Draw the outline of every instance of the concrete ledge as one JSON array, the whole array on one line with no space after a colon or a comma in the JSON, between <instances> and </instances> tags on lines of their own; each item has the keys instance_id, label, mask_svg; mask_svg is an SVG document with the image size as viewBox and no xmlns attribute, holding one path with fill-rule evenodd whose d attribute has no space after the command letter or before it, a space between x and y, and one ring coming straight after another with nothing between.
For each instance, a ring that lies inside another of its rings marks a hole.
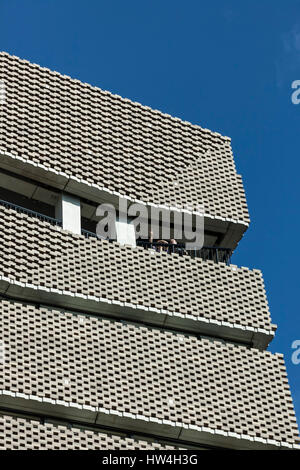
<instances>
[{"instance_id":1,"label":"concrete ledge","mask_svg":"<svg viewBox=\"0 0 300 470\"><path fill-rule=\"evenodd\" d=\"M162 438L167 437L189 442L200 445L207 445L240 450L253 449L300 449L300 445L253 437L209 428L191 425L138 415L101 408L97 408L38 397L31 395L20 394L4 390L0 390L0 409L37 414L49 417L55 417L75 421L79 423L94 424L111 427L120 430L131 430L137 432L144 432L146 427L148 433L154 436Z\"/></svg>"},{"instance_id":2,"label":"concrete ledge","mask_svg":"<svg viewBox=\"0 0 300 470\"><path fill-rule=\"evenodd\" d=\"M0 293L11 297L14 299L23 301L43 303L72 310L81 310L87 313L101 314L120 319L142 322L150 325L168 328L175 328L187 332L195 333L248 344L264 351L274 336L274 332L230 323L207 319L200 316L184 315L174 312L109 300L81 294L75 294L71 292L52 289L16 281L4 276L0 276Z\"/></svg>"},{"instance_id":3,"label":"concrete ledge","mask_svg":"<svg viewBox=\"0 0 300 470\"><path fill-rule=\"evenodd\" d=\"M14 155L8 152L2 152L0 155L0 167L13 173L18 174L53 187L57 189L69 192L75 196L84 198L97 203L109 202L113 204L117 204L119 198L125 198L133 203L137 202L149 206L154 206L172 211L173 209L192 214L197 214L197 212L184 209L181 207L175 207L163 205L157 205L126 196L116 191L108 190L110 189L83 180L46 166L33 162L27 158ZM234 249L250 224L245 222L224 217L224 218L205 213L205 225L208 229L212 229L225 235L221 246Z\"/></svg>"}]
</instances>

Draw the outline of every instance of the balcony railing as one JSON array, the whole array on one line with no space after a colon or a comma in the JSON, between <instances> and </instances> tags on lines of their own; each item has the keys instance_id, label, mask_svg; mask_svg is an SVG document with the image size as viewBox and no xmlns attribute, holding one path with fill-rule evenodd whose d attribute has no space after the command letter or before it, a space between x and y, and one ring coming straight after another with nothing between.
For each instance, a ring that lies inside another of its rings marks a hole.
<instances>
[{"instance_id":1,"label":"balcony railing","mask_svg":"<svg viewBox=\"0 0 300 470\"><path fill-rule=\"evenodd\" d=\"M170 254L176 253L180 255L186 255L190 256L194 258L200 258L206 261L209 260L216 262L223 262L229 265L231 261L232 250L228 248L212 247L203 247L200 249L186 249L185 244L181 243L174 244L162 242L151 242L144 240L137 240L136 242L137 246L139 246L159 252L166 252ZM82 234L87 238L92 237L101 239L96 233L85 230L82 229ZM109 240L110 242L115 241L113 240Z\"/></svg>"},{"instance_id":2,"label":"balcony railing","mask_svg":"<svg viewBox=\"0 0 300 470\"><path fill-rule=\"evenodd\" d=\"M62 224L61 220L57 219L51 217L29 209L15 204L14 203L3 200L0 199L0 205L5 206L3 207L11 208L20 213L24 213L32 217L34 217L47 222L53 225L56 225L61 226Z\"/></svg>"},{"instance_id":3,"label":"balcony railing","mask_svg":"<svg viewBox=\"0 0 300 470\"><path fill-rule=\"evenodd\" d=\"M81 231L82 235L83 235L87 238L94 237L92 238L97 238L102 239L94 232L93 232L83 229L81 229Z\"/></svg>"},{"instance_id":4,"label":"balcony railing","mask_svg":"<svg viewBox=\"0 0 300 470\"><path fill-rule=\"evenodd\" d=\"M170 254L176 253L180 255L187 255L196 258L201 258L206 261L211 260L217 263L222 262L230 265L232 250L227 248L213 247L203 247L200 249L187 249L183 243L173 244L160 241L155 242L151 242L144 240L137 240L137 246L141 246L146 249L150 249L159 252L166 252ZM20 213L24 213L32 217L34 217L51 224L61 226L62 224L61 220L54 218L15 204L11 202L0 199L0 205L13 209ZM87 238L93 237L95 238L99 238L96 233L83 229L80 232Z\"/></svg>"},{"instance_id":5,"label":"balcony railing","mask_svg":"<svg viewBox=\"0 0 300 470\"><path fill-rule=\"evenodd\" d=\"M166 252L170 254L176 253L180 255L188 255L194 258L200 258L206 261L211 260L217 263L222 262L229 264L231 260L232 250L227 248L213 247L203 247L200 249L187 249L183 243L172 244L160 241L156 242L151 242L143 240L137 240L137 245L142 246L147 249L151 249L160 252Z\"/></svg>"}]
</instances>

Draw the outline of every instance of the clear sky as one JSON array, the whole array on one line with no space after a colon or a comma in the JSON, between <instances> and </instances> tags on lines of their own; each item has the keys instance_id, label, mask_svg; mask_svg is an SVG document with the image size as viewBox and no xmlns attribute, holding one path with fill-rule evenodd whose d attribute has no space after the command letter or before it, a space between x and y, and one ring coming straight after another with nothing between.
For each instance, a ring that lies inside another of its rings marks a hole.
<instances>
[{"instance_id":1,"label":"clear sky","mask_svg":"<svg viewBox=\"0 0 300 470\"><path fill-rule=\"evenodd\" d=\"M284 353L299 424L300 420L300 365L294 365L291 360L293 340L300 339L299 297L300 245L294 235L300 234L299 211L299 191L300 179L299 140L300 105L293 105L291 99L291 82L300 79L300 0L215 0L211 2L200 0L85 0L0 0L0 49L92 84L213 130L231 137L238 172L242 173L252 222L233 259L235 264L263 269L264 276L273 322L278 324L278 332L270 347L271 351Z\"/></svg>"}]
</instances>

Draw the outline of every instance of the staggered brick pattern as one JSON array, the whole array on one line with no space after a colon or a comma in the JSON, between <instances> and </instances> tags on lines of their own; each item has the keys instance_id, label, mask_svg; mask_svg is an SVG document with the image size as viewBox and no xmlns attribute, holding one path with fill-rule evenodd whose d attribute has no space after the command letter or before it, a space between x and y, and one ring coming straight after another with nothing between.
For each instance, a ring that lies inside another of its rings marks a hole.
<instances>
[{"instance_id":1,"label":"staggered brick pattern","mask_svg":"<svg viewBox=\"0 0 300 470\"><path fill-rule=\"evenodd\" d=\"M123 412L180 423L202 426L245 435L295 443L298 433L289 387L282 355L207 339L94 317L76 315L65 311L27 305L2 299L0 337L5 347L5 363L0 366L0 389L31 395Z\"/></svg>"},{"instance_id":2,"label":"staggered brick pattern","mask_svg":"<svg viewBox=\"0 0 300 470\"><path fill-rule=\"evenodd\" d=\"M82 294L115 301L126 302L139 306L152 307L182 314L238 324L244 326L261 328L271 330L270 316L261 271L234 267L219 263L173 254L151 252L140 247L134 248L69 233L49 223L0 205L0 237L1 241L0 260L0 274L20 282Z\"/></svg>"},{"instance_id":3,"label":"staggered brick pattern","mask_svg":"<svg viewBox=\"0 0 300 470\"><path fill-rule=\"evenodd\" d=\"M0 152L7 152L64 173L142 201L181 207L187 205L196 210L202 204L209 215L249 222L248 211L241 179L236 172L229 138L183 121L120 97L7 54L0 52L0 77L5 87L5 102L0 105Z\"/></svg>"},{"instance_id":4,"label":"staggered brick pattern","mask_svg":"<svg viewBox=\"0 0 300 470\"><path fill-rule=\"evenodd\" d=\"M0 416L0 450L155 450L176 449L176 447L166 445L162 445L156 442L148 442L115 435L104 434L103 432L94 432L90 430L84 430L73 427L69 428L63 425L56 425L49 423L44 424L37 420L20 418L6 415Z\"/></svg>"}]
</instances>

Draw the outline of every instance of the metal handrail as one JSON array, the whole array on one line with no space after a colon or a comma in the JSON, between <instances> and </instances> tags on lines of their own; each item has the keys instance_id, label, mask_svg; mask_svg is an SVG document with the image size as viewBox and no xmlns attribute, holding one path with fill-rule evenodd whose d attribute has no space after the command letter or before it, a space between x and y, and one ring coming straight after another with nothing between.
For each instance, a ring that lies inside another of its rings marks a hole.
<instances>
[{"instance_id":1,"label":"metal handrail","mask_svg":"<svg viewBox=\"0 0 300 470\"><path fill-rule=\"evenodd\" d=\"M83 235L87 238L91 237L98 238L99 238L96 233L88 231L89 230L81 229L81 231L82 235Z\"/></svg>"},{"instance_id":2,"label":"metal handrail","mask_svg":"<svg viewBox=\"0 0 300 470\"><path fill-rule=\"evenodd\" d=\"M182 255L187 255L193 258L200 258L206 261L209 260L216 262L223 262L228 265L231 263L232 250L228 248L218 247L209 247L205 246L200 249L187 249L184 243L180 243L174 244L162 242L163 241L152 242L144 240L137 240L136 242L137 246L140 246L146 249L151 249L160 252L166 252L170 254L175 253ZM82 229L81 231L84 236L88 238L92 237L102 240L96 233L92 232ZM107 240L112 242L115 240Z\"/></svg>"},{"instance_id":3,"label":"metal handrail","mask_svg":"<svg viewBox=\"0 0 300 470\"><path fill-rule=\"evenodd\" d=\"M137 240L137 246L141 246L147 249L153 249L159 252L176 253L180 255L188 255L194 258L201 258L205 260L211 260L215 262L223 262L229 265L231 260L232 250L228 248L218 247L207 247L205 246L200 249L187 249L183 243L172 244L161 241L153 242L142 240ZM8 208L12 208L18 212L27 214L49 223L53 225L62 226L62 221L18 205L11 202L0 199L0 205ZM80 232L87 238L92 237L102 240L96 233L83 229Z\"/></svg>"},{"instance_id":4,"label":"metal handrail","mask_svg":"<svg viewBox=\"0 0 300 470\"><path fill-rule=\"evenodd\" d=\"M96 238L100 240L108 240L106 241L112 242L116 240L107 239L100 236L97 233L93 232L83 229L81 229L81 234L85 236L87 238L91 237Z\"/></svg>"},{"instance_id":5,"label":"metal handrail","mask_svg":"<svg viewBox=\"0 0 300 470\"><path fill-rule=\"evenodd\" d=\"M163 251L171 254L176 253L180 255L188 255L194 258L201 258L207 261L208 260L230 264L232 252L231 248L223 248L211 246L203 246L202 248L189 250L186 248L184 243L177 243L177 244L162 242L164 241L151 242L147 240L137 240L137 246L141 246L148 249L153 249L160 252ZM18 205L11 202L0 199L0 205L37 218L44 221L48 222L53 225L62 226L62 221L37 212ZM81 232L86 238L92 237L102 240L97 234L88 230L82 229Z\"/></svg>"},{"instance_id":6,"label":"metal handrail","mask_svg":"<svg viewBox=\"0 0 300 470\"><path fill-rule=\"evenodd\" d=\"M7 201L3 200L0 199L0 205L7 207L7 208L11 208L17 211L17 212L24 213L37 218L41 220L46 221L52 224L52 225L56 225L60 226L62 225L62 221L58 219L50 217L40 213Z\"/></svg>"},{"instance_id":7,"label":"metal handrail","mask_svg":"<svg viewBox=\"0 0 300 470\"><path fill-rule=\"evenodd\" d=\"M232 250L228 248L218 247L211 246L213 247L204 246L199 249L187 249L183 243L179 243L175 244L167 243L160 241L156 242L152 242L143 240L137 240L137 245L143 247L147 249L153 249L159 252L166 252L170 254L175 253L182 255L188 255L194 258L200 258L204 260L211 260L215 262L223 262L229 265L231 261Z\"/></svg>"}]
</instances>

